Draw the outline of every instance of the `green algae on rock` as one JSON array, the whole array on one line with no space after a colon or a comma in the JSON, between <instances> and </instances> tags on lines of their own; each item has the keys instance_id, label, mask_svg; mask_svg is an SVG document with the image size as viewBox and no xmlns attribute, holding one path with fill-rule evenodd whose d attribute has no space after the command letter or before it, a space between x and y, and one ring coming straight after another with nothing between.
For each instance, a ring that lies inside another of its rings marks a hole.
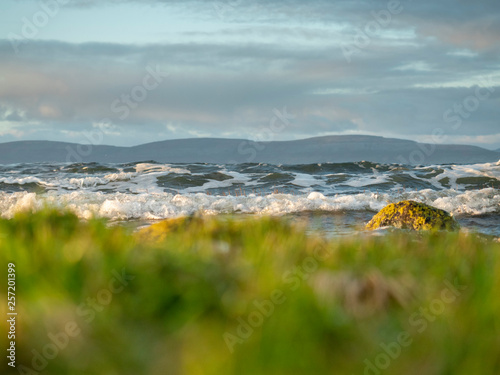
<instances>
[{"instance_id":1,"label":"green algae on rock","mask_svg":"<svg viewBox=\"0 0 500 375\"><path fill-rule=\"evenodd\" d=\"M402 229L425 230L458 230L460 227L457 221L446 211L421 203L408 200L390 204L377 213L366 226L367 229L372 230L387 226L391 226Z\"/></svg>"}]
</instances>

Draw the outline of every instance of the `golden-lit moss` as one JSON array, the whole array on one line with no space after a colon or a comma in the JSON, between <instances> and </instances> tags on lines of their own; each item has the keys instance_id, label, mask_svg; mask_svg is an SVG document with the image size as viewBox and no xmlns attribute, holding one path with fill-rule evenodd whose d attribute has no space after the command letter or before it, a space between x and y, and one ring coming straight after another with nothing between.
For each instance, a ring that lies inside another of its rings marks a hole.
<instances>
[{"instance_id":1,"label":"golden-lit moss","mask_svg":"<svg viewBox=\"0 0 500 375\"><path fill-rule=\"evenodd\" d=\"M194 219L191 217L180 217L176 218L163 220L150 226L140 229L136 234L136 238L141 242L160 242L165 240L168 233L175 230L179 229L186 225Z\"/></svg>"},{"instance_id":2,"label":"golden-lit moss","mask_svg":"<svg viewBox=\"0 0 500 375\"><path fill-rule=\"evenodd\" d=\"M422 203L411 201L401 201L401 202L390 204L373 217L371 221L367 224L366 228L372 230L382 227L391 226L402 229L425 230L459 230L459 225L455 219L447 212Z\"/></svg>"}]
</instances>

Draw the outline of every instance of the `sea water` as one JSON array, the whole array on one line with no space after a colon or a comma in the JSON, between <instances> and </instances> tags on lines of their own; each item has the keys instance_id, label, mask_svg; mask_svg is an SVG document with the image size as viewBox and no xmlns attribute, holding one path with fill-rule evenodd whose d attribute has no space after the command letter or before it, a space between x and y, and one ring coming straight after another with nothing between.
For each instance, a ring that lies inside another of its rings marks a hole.
<instances>
[{"instance_id":1,"label":"sea water","mask_svg":"<svg viewBox=\"0 0 500 375\"><path fill-rule=\"evenodd\" d=\"M17 211L41 209L45 205L68 208L84 220L95 216L109 219L113 222L148 223L163 219L195 214L244 216L251 215L283 216L292 220L307 218L311 229L317 229L332 235L350 233L360 228L378 211L390 203L409 199L428 204L452 213L465 229L500 236L500 162L483 164L410 166L397 164L390 165L367 162L296 165L247 164L162 164L151 162L116 164L82 163L78 164L56 163L39 163L0 165L0 211L3 218L11 218Z\"/></svg>"}]
</instances>

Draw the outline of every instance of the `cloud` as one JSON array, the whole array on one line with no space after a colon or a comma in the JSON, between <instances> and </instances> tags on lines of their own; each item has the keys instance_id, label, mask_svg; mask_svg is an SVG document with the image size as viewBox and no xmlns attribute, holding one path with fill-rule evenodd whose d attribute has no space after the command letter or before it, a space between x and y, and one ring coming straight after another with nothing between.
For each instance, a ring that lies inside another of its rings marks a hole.
<instances>
[{"instance_id":1,"label":"cloud","mask_svg":"<svg viewBox=\"0 0 500 375\"><path fill-rule=\"evenodd\" d=\"M479 137L497 133L500 90L498 56L500 48L500 4L496 1L400 1L401 11L391 16L390 22L371 34L369 25L387 9L389 2L381 0L357 1L295 0L242 2L158 1L136 2L135 4L182 7L190 22L211 19L210 27L203 30L173 30L162 43L134 44L102 42L74 43L51 40L30 40L15 54L9 40L0 40L0 121L22 127L41 138L44 134L71 140L78 138L78 132L91 131L93 124L108 120L113 124L106 135L106 142L120 144L194 135L249 137L267 127L275 109L286 106L297 118L276 139L290 139L321 134L361 132L410 138L430 135L435 128L442 128L458 139L485 140ZM494 90L463 122L459 129L453 129L443 119L443 113L472 94L481 77L492 77L490 85ZM92 9L109 3L117 7L134 1L89 1L72 1L70 6ZM149 77L151 68L170 73L157 84ZM228 5L222 18L214 10L214 5L222 3ZM343 48L355 46L355 52L347 62ZM356 42L364 38L369 41L360 47Z\"/></svg>"},{"instance_id":2,"label":"cloud","mask_svg":"<svg viewBox=\"0 0 500 375\"><path fill-rule=\"evenodd\" d=\"M272 114L272 109L286 105L299 115L297 121L283 136L349 131L357 129L368 132L397 132L404 135L429 131L442 121L442 113L456 100L467 95L467 91L458 92L448 89L423 89L414 87L417 83L453 80L464 71L489 74L480 58L464 60L455 68L442 71L454 57L433 47L415 50L410 47L398 49L385 56L368 54L348 64L337 50L332 52L331 47L311 50L280 46L213 44L181 44L137 46L92 43L80 45L57 42L32 42L15 59L9 54L8 41L0 43L1 68L5 79L0 89L0 101L14 113L22 113L26 121L66 124L76 122L92 123L107 118L120 125L141 126L150 123L173 123L192 131L198 131L215 136L232 128L234 134L243 133L259 128ZM470 121L476 129L486 131L495 125L486 120L496 114L491 104L485 105ZM151 90L142 89L151 68L170 73ZM429 62L421 63L422 53L427 53ZM410 69L411 66L433 67L426 69Z\"/></svg>"}]
</instances>

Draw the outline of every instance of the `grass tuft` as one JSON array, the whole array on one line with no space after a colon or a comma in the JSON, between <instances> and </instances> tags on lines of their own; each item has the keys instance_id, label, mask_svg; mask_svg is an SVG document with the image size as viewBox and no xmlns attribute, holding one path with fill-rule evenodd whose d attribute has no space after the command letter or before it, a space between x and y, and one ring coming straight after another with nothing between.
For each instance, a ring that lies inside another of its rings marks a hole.
<instances>
[{"instance_id":1,"label":"grass tuft","mask_svg":"<svg viewBox=\"0 0 500 375\"><path fill-rule=\"evenodd\" d=\"M7 262L16 264L17 329L16 334L17 365L25 366L24 373L71 374L285 374L500 374L500 244L474 235L459 233L416 233L396 232L381 236L363 235L327 240L318 236L307 236L303 229L273 218L234 220L198 217L170 221L135 233L118 226L109 227L103 220L80 221L72 213L46 210L33 214L19 214L10 220L0 220L0 256L6 274ZM3 302L0 311L5 317L7 307ZM0 296L6 302L6 291L3 287ZM7 330L5 318L0 325Z\"/></svg>"}]
</instances>

